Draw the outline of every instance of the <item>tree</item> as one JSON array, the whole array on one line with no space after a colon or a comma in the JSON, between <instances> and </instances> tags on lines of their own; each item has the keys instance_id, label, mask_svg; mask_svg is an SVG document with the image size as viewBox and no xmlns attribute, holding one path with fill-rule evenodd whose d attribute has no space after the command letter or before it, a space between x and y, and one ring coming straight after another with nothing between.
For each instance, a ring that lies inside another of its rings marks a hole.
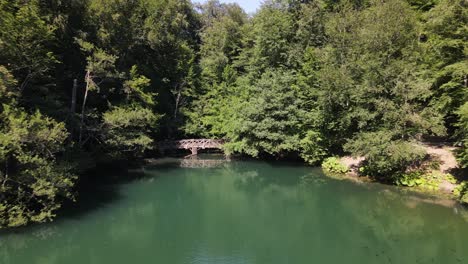
<instances>
[{"instance_id":1,"label":"tree","mask_svg":"<svg viewBox=\"0 0 468 264\"><path fill-rule=\"evenodd\" d=\"M51 77L50 74L57 60L50 48L54 45L55 39L54 32L55 28L47 22L46 18L40 15L39 1L29 1L22 3L24 1L12 1L2 0L0 3L0 21L2 26L0 28L0 60L3 64L8 66L10 70L16 77L19 82L20 92L25 93L27 88L32 84L40 84Z\"/></svg>"},{"instance_id":2,"label":"tree","mask_svg":"<svg viewBox=\"0 0 468 264\"><path fill-rule=\"evenodd\" d=\"M277 71L268 71L262 75L261 79L254 83L248 88L251 96L247 102L235 106L237 114L230 122L234 122L227 132L227 136L231 141L226 145L227 151L232 152L246 153L254 157L265 154L278 157L285 157L298 152L300 148L298 143L301 138L301 128L305 114L305 110L300 108L301 104L297 89L293 86L295 77L291 72Z\"/></svg>"},{"instance_id":3,"label":"tree","mask_svg":"<svg viewBox=\"0 0 468 264\"><path fill-rule=\"evenodd\" d=\"M417 143L433 136L456 140L463 146L458 154L462 165L466 167L466 103L468 95L466 5L462 0L423 1L419 0L265 0L257 14L248 15L236 4L225 4L215 0L196 6L188 0L78 0L72 1L0 0L0 200L0 226L14 226L50 219L65 199L73 198L72 187L78 174L100 162L141 158L155 146L155 140L184 137L222 138L227 140L226 151L258 157L300 158L313 165L327 157L349 153L366 158L363 170L385 181L398 181L397 177L420 163L425 156Z\"/></svg>"},{"instance_id":4,"label":"tree","mask_svg":"<svg viewBox=\"0 0 468 264\"><path fill-rule=\"evenodd\" d=\"M468 100L468 63L466 57L467 56L468 44L466 24L468 23L468 13L465 1L455 0L443 0L431 10L424 14L426 33L422 36L425 41L426 55L425 57L434 96L432 102L435 107L444 115L445 123L450 130L453 130L458 117L455 112L460 108L462 104Z\"/></svg>"},{"instance_id":5,"label":"tree","mask_svg":"<svg viewBox=\"0 0 468 264\"><path fill-rule=\"evenodd\" d=\"M108 84L111 82L119 79L121 74L117 71L115 65L117 57L107 53L102 49L97 47L91 43L77 38L77 41L85 52L89 54L87 58L87 65L84 79L85 87L82 101L78 143L82 146L88 141L89 137L86 139L83 138L85 127L85 123L87 115L86 108L90 91L101 92L101 88L102 84ZM96 127L87 130L96 130ZM113 83L109 84L113 86ZM90 114L92 117L93 113Z\"/></svg>"},{"instance_id":6,"label":"tree","mask_svg":"<svg viewBox=\"0 0 468 264\"><path fill-rule=\"evenodd\" d=\"M192 100L183 110L184 115L188 118L184 126L185 133L189 135L193 135L219 138L225 135L223 132L224 121L229 110L227 103L232 90L231 87L234 83L237 75L237 71L232 65L239 55L242 49L243 27L248 21L247 14L236 4L222 4L217 1L208 1L206 4L199 6L203 23L202 30L200 34L201 39L201 43L199 55L200 79L197 90L191 94Z\"/></svg>"},{"instance_id":7,"label":"tree","mask_svg":"<svg viewBox=\"0 0 468 264\"><path fill-rule=\"evenodd\" d=\"M0 226L20 226L32 222L41 222L52 219L54 213L61 205L63 200L72 198L72 188L76 178L70 172L71 167L57 158L56 154L64 150L66 140L68 135L64 124L42 115L38 110L30 114L16 104L15 95L19 89L11 74L4 67L0 65L0 91L2 91L0 121Z\"/></svg>"},{"instance_id":8,"label":"tree","mask_svg":"<svg viewBox=\"0 0 468 264\"><path fill-rule=\"evenodd\" d=\"M327 126L328 133L340 144L347 142L344 149L356 155L362 155L367 158L370 166L376 166L375 170L378 171L380 166L376 160L384 160L389 146L402 146L414 139L420 139L424 135L433 133L443 136L444 130L440 116L427 105L431 94L430 87L417 69L418 55L418 39L415 18L410 8L402 1L374 1L369 8L360 11L347 4L327 24L329 45L323 49L323 62L320 74L321 89L319 100ZM370 139L372 135L380 135L380 140L364 142ZM376 153L382 153L380 158L374 157ZM402 168L406 161L394 168ZM377 145L368 145L372 142Z\"/></svg>"},{"instance_id":9,"label":"tree","mask_svg":"<svg viewBox=\"0 0 468 264\"><path fill-rule=\"evenodd\" d=\"M293 17L291 13L287 12L287 4L273 1L263 3L262 7L253 19L250 27L246 29L245 48L240 56L240 61L237 63L245 68L251 73L258 77L268 68L274 68L284 66L286 67L295 62L289 61L289 51L292 45L295 31Z\"/></svg>"},{"instance_id":10,"label":"tree","mask_svg":"<svg viewBox=\"0 0 468 264\"><path fill-rule=\"evenodd\" d=\"M459 117L458 128L458 137L460 138L460 142L462 146L458 154L458 157L461 167L466 168L468 167L468 103L463 104L457 112L457 113Z\"/></svg>"},{"instance_id":11,"label":"tree","mask_svg":"<svg viewBox=\"0 0 468 264\"><path fill-rule=\"evenodd\" d=\"M111 154L118 157L131 158L135 156L140 157L148 150L153 149L154 142L150 134L155 131L160 117L151 110L155 103L153 102L154 94L146 91L150 84L150 80L144 76L139 75L137 71L137 67L134 65L130 71L130 79L124 83L124 91L126 95L126 99L123 104L111 107L108 111L103 114L104 126L104 130L103 141L112 149Z\"/></svg>"}]
</instances>

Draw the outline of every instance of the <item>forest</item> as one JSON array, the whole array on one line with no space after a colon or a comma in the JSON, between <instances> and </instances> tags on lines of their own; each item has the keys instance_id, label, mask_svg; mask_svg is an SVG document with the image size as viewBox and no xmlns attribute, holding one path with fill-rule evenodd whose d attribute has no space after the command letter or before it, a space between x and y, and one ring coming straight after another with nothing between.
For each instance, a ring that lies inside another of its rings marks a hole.
<instances>
[{"instance_id":1,"label":"forest","mask_svg":"<svg viewBox=\"0 0 468 264\"><path fill-rule=\"evenodd\" d=\"M182 0L0 0L0 226L12 227L51 220L66 201L78 199L75 186L86 171L99 165L123 160L129 162L155 155L157 142L168 139L209 138L226 140L224 152L257 158L301 160L312 165L320 165L326 158L343 155L361 156L366 159L361 171L384 182L395 183L412 167L422 163L427 155L417 143L427 141L447 142L459 148L456 154L462 168L468 166L468 5L465 0L266 0L255 14L247 14L238 4L224 4L214 0L199 5Z\"/></svg>"}]
</instances>

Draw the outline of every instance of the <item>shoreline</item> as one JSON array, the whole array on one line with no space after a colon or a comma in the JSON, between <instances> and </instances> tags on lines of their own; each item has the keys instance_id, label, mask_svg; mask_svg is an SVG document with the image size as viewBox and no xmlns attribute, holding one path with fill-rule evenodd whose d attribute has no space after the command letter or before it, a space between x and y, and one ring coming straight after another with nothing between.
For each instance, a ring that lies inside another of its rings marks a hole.
<instances>
[{"instance_id":1,"label":"shoreline","mask_svg":"<svg viewBox=\"0 0 468 264\"><path fill-rule=\"evenodd\" d=\"M457 148L447 144L442 144L423 142L419 142L417 146L424 148L427 154L426 161L406 173L418 172L417 176L407 180L405 179L390 183L384 182L367 175L361 175L360 169L365 161L364 157L343 156L334 158L332 162L331 170L327 174L341 174L342 177L362 182L372 182L399 187L405 190L409 190L416 193L421 193L435 197L453 200L463 205L468 203L463 198L464 196L463 189L466 182L466 176L458 163L454 153ZM327 172L327 167L323 170Z\"/></svg>"}]
</instances>

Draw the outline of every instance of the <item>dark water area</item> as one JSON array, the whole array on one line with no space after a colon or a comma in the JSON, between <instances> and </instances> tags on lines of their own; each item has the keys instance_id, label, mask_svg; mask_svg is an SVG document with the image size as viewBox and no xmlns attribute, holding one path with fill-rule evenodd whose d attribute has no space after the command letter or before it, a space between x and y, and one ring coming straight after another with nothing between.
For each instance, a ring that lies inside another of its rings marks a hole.
<instances>
[{"instance_id":1,"label":"dark water area","mask_svg":"<svg viewBox=\"0 0 468 264\"><path fill-rule=\"evenodd\" d=\"M209 156L204 159L194 160L167 159L159 161L150 166L128 173L128 177L106 177L81 193L79 201L51 223L0 233L0 264L64 264L107 263L120 264L137 263L194 264L216 263L221 264L348 263L352 264L383 263L407 264L422 263L468 263L468 212L463 207L447 202L432 203L430 198L405 192L393 187L377 184L363 184L327 178L320 169L289 163L271 163L255 161L236 161L226 162Z\"/></svg>"}]
</instances>

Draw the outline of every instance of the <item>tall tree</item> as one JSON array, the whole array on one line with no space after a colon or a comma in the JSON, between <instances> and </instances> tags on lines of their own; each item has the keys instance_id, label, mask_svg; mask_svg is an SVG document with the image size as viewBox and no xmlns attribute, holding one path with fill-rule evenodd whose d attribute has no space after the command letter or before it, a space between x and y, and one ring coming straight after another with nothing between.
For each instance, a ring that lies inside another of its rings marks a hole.
<instances>
[{"instance_id":1,"label":"tall tree","mask_svg":"<svg viewBox=\"0 0 468 264\"><path fill-rule=\"evenodd\" d=\"M468 62L467 58L468 44L468 32L466 25L468 22L468 10L466 1L454 0L443 0L428 12L424 14L426 32L421 36L426 50L426 62L428 66L428 70L432 83L432 90L434 94L433 103L444 115L446 124L449 129L453 130L458 117L455 113L462 104L468 100Z\"/></svg>"},{"instance_id":2,"label":"tall tree","mask_svg":"<svg viewBox=\"0 0 468 264\"><path fill-rule=\"evenodd\" d=\"M67 132L64 125L36 111L30 114L17 104L16 100L19 95L21 88L8 70L0 65L0 111L0 216L0 226L8 226L12 227L24 225L30 222L41 222L52 219L55 212L66 198L72 198L72 188L76 177L70 173L70 166L57 158L56 154L64 150L67 137Z\"/></svg>"},{"instance_id":3,"label":"tall tree","mask_svg":"<svg viewBox=\"0 0 468 264\"><path fill-rule=\"evenodd\" d=\"M338 142L347 141L345 149L359 155L365 156L376 175L391 175L392 170L402 169L407 161L396 159L394 163L387 157L408 151L408 157L400 157L410 161L414 158L421 158L419 151L413 155L405 142L421 138L422 135L433 133L443 135L444 131L440 116L426 105L431 94L430 88L417 69L419 53L417 23L409 5L397 0L390 1L373 1L370 7L361 11L348 4L344 4L336 15L329 21L328 28L329 44L324 50L324 64L320 73L322 88L320 99L330 134L335 136ZM385 167L380 166L384 160ZM398 152L399 147L405 149ZM379 139L370 141L371 138Z\"/></svg>"},{"instance_id":4,"label":"tall tree","mask_svg":"<svg viewBox=\"0 0 468 264\"><path fill-rule=\"evenodd\" d=\"M188 119L184 127L185 132L190 135L196 135L210 137L223 137L220 128L224 118L219 116L224 114L227 110L226 99L231 94L230 87L233 83L237 75L237 71L232 65L239 55L243 47L243 28L248 21L246 13L236 4L220 4L219 1L210 1L199 7L204 24L200 33L201 39L200 53L199 51L200 60L199 64L201 72L199 86L195 94L191 95L194 100L184 108L184 114Z\"/></svg>"}]
</instances>

